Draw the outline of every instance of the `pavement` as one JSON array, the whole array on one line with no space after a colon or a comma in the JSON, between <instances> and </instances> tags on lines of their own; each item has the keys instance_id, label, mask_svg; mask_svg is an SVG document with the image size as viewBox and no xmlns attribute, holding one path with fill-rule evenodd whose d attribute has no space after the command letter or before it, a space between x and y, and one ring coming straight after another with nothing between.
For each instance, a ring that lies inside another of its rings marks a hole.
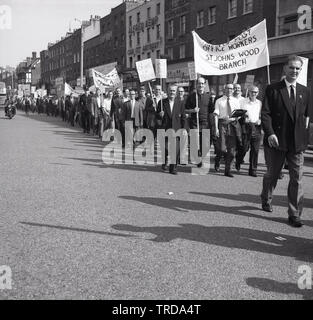
<instances>
[{"instance_id":1,"label":"pavement","mask_svg":"<svg viewBox=\"0 0 313 320\"><path fill-rule=\"evenodd\" d=\"M12 289L0 290L0 299L170 299L210 300L216 299L313 299L313 290L300 290L297 284L300 277L299 267L305 265L313 268L313 151L308 151L305 156L304 181L305 197L304 228L295 229L287 225L287 195L288 174L279 182L275 193L273 214L264 212L260 209L260 195L263 175L265 171L264 159L261 151L259 176L255 178L248 176L248 166L244 164L240 175L236 174L234 179L224 177L222 173L211 172L204 176L191 175L189 166L179 168L179 174L175 176L162 172L159 166L107 165L102 162L103 143L93 136L82 133L80 128L72 128L57 118L31 114L27 117L20 112L13 120L6 120L0 110L0 265L10 266L12 273Z\"/></svg>"}]
</instances>

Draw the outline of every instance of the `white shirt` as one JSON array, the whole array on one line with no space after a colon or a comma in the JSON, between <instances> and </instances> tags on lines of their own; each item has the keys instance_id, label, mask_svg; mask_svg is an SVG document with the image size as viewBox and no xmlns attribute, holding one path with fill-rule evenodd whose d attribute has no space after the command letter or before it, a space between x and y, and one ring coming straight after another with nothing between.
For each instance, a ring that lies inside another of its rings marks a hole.
<instances>
[{"instance_id":1,"label":"white shirt","mask_svg":"<svg viewBox=\"0 0 313 320\"><path fill-rule=\"evenodd\" d=\"M130 100L131 106L131 118L135 118L134 108L136 100Z\"/></svg>"},{"instance_id":2,"label":"white shirt","mask_svg":"<svg viewBox=\"0 0 313 320\"><path fill-rule=\"evenodd\" d=\"M170 108L172 114L173 111L173 109L174 103L176 101L172 100L174 101L169 100Z\"/></svg>"},{"instance_id":3,"label":"white shirt","mask_svg":"<svg viewBox=\"0 0 313 320\"><path fill-rule=\"evenodd\" d=\"M103 102L103 108L105 111L105 112L109 114L111 109L111 103L112 99L104 99Z\"/></svg>"},{"instance_id":4,"label":"white shirt","mask_svg":"<svg viewBox=\"0 0 313 320\"><path fill-rule=\"evenodd\" d=\"M248 116L246 121L252 123L256 123L260 120L261 114L262 103L260 100L256 99L257 100L253 102L248 98L246 99L245 99L242 105L242 108L247 111L246 115Z\"/></svg>"},{"instance_id":5,"label":"white shirt","mask_svg":"<svg viewBox=\"0 0 313 320\"><path fill-rule=\"evenodd\" d=\"M285 78L284 80L286 84L287 89L289 94L289 97L291 97L291 85L292 85L294 90L295 96L296 98L296 87L297 83L296 81L292 83L289 83Z\"/></svg>"},{"instance_id":6,"label":"white shirt","mask_svg":"<svg viewBox=\"0 0 313 320\"><path fill-rule=\"evenodd\" d=\"M242 105L246 102L246 98L242 96L238 96L240 97L234 97L239 101L240 107L241 109L242 107Z\"/></svg>"},{"instance_id":7,"label":"white shirt","mask_svg":"<svg viewBox=\"0 0 313 320\"><path fill-rule=\"evenodd\" d=\"M219 119L227 119L231 116L228 113L228 109L227 102L228 98L227 96L223 96L216 101L215 105L215 109L214 114L218 116ZM229 99L231 110L232 113L235 110L240 109L240 105L239 100L231 96Z\"/></svg>"},{"instance_id":8,"label":"white shirt","mask_svg":"<svg viewBox=\"0 0 313 320\"><path fill-rule=\"evenodd\" d=\"M101 96L97 97L98 108L101 108L101 101L100 97Z\"/></svg>"}]
</instances>

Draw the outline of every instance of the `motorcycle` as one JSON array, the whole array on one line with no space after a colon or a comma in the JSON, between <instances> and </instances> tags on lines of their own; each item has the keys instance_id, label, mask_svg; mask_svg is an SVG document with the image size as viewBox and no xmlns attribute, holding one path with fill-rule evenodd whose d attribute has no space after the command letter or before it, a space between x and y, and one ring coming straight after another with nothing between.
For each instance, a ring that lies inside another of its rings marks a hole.
<instances>
[{"instance_id":1,"label":"motorcycle","mask_svg":"<svg viewBox=\"0 0 313 320\"><path fill-rule=\"evenodd\" d=\"M9 118L10 119L12 119L16 114L16 109L14 105L12 104L11 104L7 106L5 112L5 116Z\"/></svg>"}]
</instances>

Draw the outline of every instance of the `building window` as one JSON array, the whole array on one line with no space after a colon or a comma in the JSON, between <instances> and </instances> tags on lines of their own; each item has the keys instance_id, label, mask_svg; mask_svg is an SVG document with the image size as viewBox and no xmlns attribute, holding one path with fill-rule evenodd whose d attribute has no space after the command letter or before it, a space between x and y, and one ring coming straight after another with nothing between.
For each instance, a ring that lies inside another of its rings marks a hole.
<instances>
[{"instance_id":1,"label":"building window","mask_svg":"<svg viewBox=\"0 0 313 320\"><path fill-rule=\"evenodd\" d=\"M131 29L132 25L132 16L129 16L129 26Z\"/></svg>"},{"instance_id":2,"label":"building window","mask_svg":"<svg viewBox=\"0 0 313 320\"><path fill-rule=\"evenodd\" d=\"M150 31L152 29L148 28L147 29L147 42L150 43L151 42L151 38Z\"/></svg>"},{"instance_id":3,"label":"building window","mask_svg":"<svg viewBox=\"0 0 313 320\"><path fill-rule=\"evenodd\" d=\"M76 62L76 52L74 55L74 65Z\"/></svg>"},{"instance_id":4,"label":"building window","mask_svg":"<svg viewBox=\"0 0 313 320\"><path fill-rule=\"evenodd\" d=\"M81 54L77 53L77 63L81 62L80 61L80 55Z\"/></svg>"},{"instance_id":5,"label":"building window","mask_svg":"<svg viewBox=\"0 0 313 320\"><path fill-rule=\"evenodd\" d=\"M160 55L160 50L157 50L156 53L156 58L159 59L160 59L161 53Z\"/></svg>"},{"instance_id":6,"label":"building window","mask_svg":"<svg viewBox=\"0 0 313 320\"><path fill-rule=\"evenodd\" d=\"M140 61L141 59L141 55L137 55L137 61Z\"/></svg>"},{"instance_id":7,"label":"building window","mask_svg":"<svg viewBox=\"0 0 313 320\"><path fill-rule=\"evenodd\" d=\"M186 16L184 15L185 16L181 16L180 19L180 33L183 34L186 32Z\"/></svg>"},{"instance_id":8,"label":"building window","mask_svg":"<svg viewBox=\"0 0 313 320\"><path fill-rule=\"evenodd\" d=\"M150 19L151 17L151 7L148 7L147 10L147 19Z\"/></svg>"},{"instance_id":9,"label":"building window","mask_svg":"<svg viewBox=\"0 0 313 320\"><path fill-rule=\"evenodd\" d=\"M185 52L185 45L180 45L180 59L184 59L186 57Z\"/></svg>"},{"instance_id":10,"label":"building window","mask_svg":"<svg viewBox=\"0 0 313 320\"><path fill-rule=\"evenodd\" d=\"M228 18L232 18L237 16L237 0L228 0Z\"/></svg>"},{"instance_id":11,"label":"building window","mask_svg":"<svg viewBox=\"0 0 313 320\"><path fill-rule=\"evenodd\" d=\"M137 12L137 23L141 22L140 21L140 12Z\"/></svg>"},{"instance_id":12,"label":"building window","mask_svg":"<svg viewBox=\"0 0 313 320\"><path fill-rule=\"evenodd\" d=\"M174 36L174 20L170 20L168 23L168 36L169 38L173 38Z\"/></svg>"},{"instance_id":13,"label":"building window","mask_svg":"<svg viewBox=\"0 0 313 320\"><path fill-rule=\"evenodd\" d=\"M244 4L243 13L245 14L253 12L253 0L244 0Z\"/></svg>"},{"instance_id":14,"label":"building window","mask_svg":"<svg viewBox=\"0 0 313 320\"><path fill-rule=\"evenodd\" d=\"M133 36L129 35L129 46L131 49L133 45L132 41L132 37Z\"/></svg>"},{"instance_id":15,"label":"building window","mask_svg":"<svg viewBox=\"0 0 313 320\"><path fill-rule=\"evenodd\" d=\"M173 58L173 48L167 48L167 53L169 60L173 60L174 56Z\"/></svg>"},{"instance_id":16,"label":"building window","mask_svg":"<svg viewBox=\"0 0 313 320\"><path fill-rule=\"evenodd\" d=\"M140 45L140 32L137 32L137 45Z\"/></svg>"},{"instance_id":17,"label":"building window","mask_svg":"<svg viewBox=\"0 0 313 320\"><path fill-rule=\"evenodd\" d=\"M292 15L290 15L282 17L279 18L279 35L283 35L297 32L299 31L298 26L298 15L294 14Z\"/></svg>"},{"instance_id":18,"label":"building window","mask_svg":"<svg viewBox=\"0 0 313 320\"><path fill-rule=\"evenodd\" d=\"M148 59L151 58L151 52L149 52L148 51L147 56Z\"/></svg>"},{"instance_id":19,"label":"building window","mask_svg":"<svg viewBox=\"0 0 313 320\"><path fill-rule=\"evenodd\" d=\"M132 68L133 68L133 57L129 57L129 67Z\"/></svg>"},{"instance_id":20,"label":"building window","mask_svg":"<svg viewBox=\"0 0 313 320\"><path fill-rule=\"evenodd\" d=\"M197 28L200 28L204 26L204 12L202 9L201 11L197 12Z\"/></svg>"},{"instance_id":21,"label":"building window","mask_svg":"<svg viewBox=\"0 0 313 320\"><path fill-rule=\"evenodd\" d=\"M156 8L158 9L156 11L158 16L159 15L161 14L161 5L162 4L158 3Z\"/></svg>"},{"instance_id":22,"label":"building window","mask_svg":"<svg viewBox=\"0 0 313 320\"><path fill-rule=\"evenodd\" d=\"M214 7L210 7L208 11L208 24L215 24L216 22L216 6L212 6Z\"/></svg>"},{"instance_id":23,"label":"building window","mask_svg":"<svg viewBox=\"0 0 313 320\"><path fill-rule=\"evenodd\" d=\"M156 35L157 40L160 40L161 36L161 25L159 25L161 24L157 25L156 31L157 33L157 37Z\"/></svg>"},{"instance_id":24,"label":"building window","mask_svg":"<svg viewBox=\"0 0 313 320\"><path fill-rule=\"evenodd\" d=\"M114 42L114 47L117 48L118 46L118 39L116 36Z\"/></svg>"}]
</instances>

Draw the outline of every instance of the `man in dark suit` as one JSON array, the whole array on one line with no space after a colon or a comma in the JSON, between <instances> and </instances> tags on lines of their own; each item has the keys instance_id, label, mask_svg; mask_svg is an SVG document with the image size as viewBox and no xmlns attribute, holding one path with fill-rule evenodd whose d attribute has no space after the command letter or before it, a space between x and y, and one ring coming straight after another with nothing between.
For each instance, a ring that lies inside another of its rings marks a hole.
<instances>
[{"instance_id":1,"label":"man in dark suit","mask_svg":"<svg viewBox=\"0 0 313 320\"><path fill-rule=\"evenodd\" d=\"M209 129L209 112L210 98L209 94L205 92L205 79L201 77L197 80L197 91L190 94L187 99L186 104L186 113L190 115L190 129L195 129L199 129L199 154L202 159L206 156L209 149L209 145L210 141L206 141L206 146L205 150L202 150L202 130L206 130ZM198 167L202 167L202 160L198 163ZM198 128L197 117L199 117L199 128Z\"/></svg>"},{"instance_id":2,"label":"man in dark suit","mask_svg":"<svg viewBox=\"0 0 313 320\"><path fill-rule=\"evenodd\" d=\"M263 128L265 133L264 140L264 145L265 159L267 166L267 172L264 176L263 183L263 189L261 197L263 210L269 212L273 212L272 203L272 195L277 183L278 178L286 159L288 162L290 179L288 189L288 206L289 224L294 227L301 227L303 224L300 218L303 210L303 193L302 182L304 157L303 153L307 147L308 141L309 114L311 106L309 89L297 83L297 82L303 63L300 57L296 56L290 56L284 68L286 78L281 82L267 86L261 114Z\"/></svg>"},{"instance_id":3,"label":"man in dark suit","mask_svg":"<svg viewBox=\"0 0 313 320\"><path fill-rule=\"evenodd\" d=\"M136 94L135 90L130 90L130 100L125 102L124 101L124 106L126 114L126 121L132 121L134 130L136 131L141 128L143 128L143 111L142 106L136 99Z\"/></svg>"},{"instance_id":4,"label":"man in dark suit","mask_svg":"<svg viewBox=\"0 0 313 320\"><path fill-rule=\"evenodd\" d=\"M122 146L124 149L125 145L125 122L126 120L130 120L129 114L126 112L124 102L124 98L122 92L123 91L119 88L116 89L115 97L113 97L111 104L110 117L113 118L114 116L115 125L115 129L119 130L121 134L122 138Z\"/></svg>"},{"instance_id":5,"label":"man in dark suit","mask_svg":"<svg viewBox=\"0 0 313 320\"><path fill-rule=\"evenodd\" d=\"M91 107L92 115L94 123L93 134L95 135L99 135L100 138L102 138L102 127L101 125L103 121L101 112L103 104L103 96L100 89L98 88L97 87L95 96L92 97L92 102Z\"/></svg>"},{"instance_id":6,"label":"man in dark suit","mask_svg":"<svg viewBox=\"0 0 313 320\"><path fill-rule=\"evenodd\" d=\"M168 98L164 99L161 105L161 101L159 101L157 109L157 116L162 119L162 127L166 132L168 129L172 129L176 132L181 129L184 129L186 116L185 111L185 105L183 101L176 99L177 87L172 84L169 88ZM170 174L177 174L177 165L179 161L180 149L180 138L175 135L174 140L176 143L176 159L171 159L169 170ZM165 163L161 166L164 171L166 170L167 159L169 152L169 138L167 135L165 138ZM186 135L186 129L185 132Z\"/></svg>"}]
</instances>

